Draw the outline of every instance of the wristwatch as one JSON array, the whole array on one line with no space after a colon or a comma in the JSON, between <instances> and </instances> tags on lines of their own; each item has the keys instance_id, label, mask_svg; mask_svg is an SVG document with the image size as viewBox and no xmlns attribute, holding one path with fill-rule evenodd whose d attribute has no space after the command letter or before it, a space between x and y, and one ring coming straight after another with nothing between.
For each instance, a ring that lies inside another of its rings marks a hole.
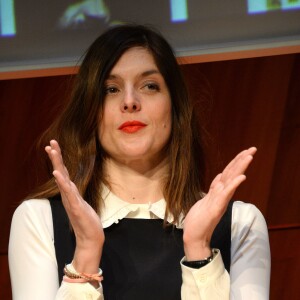
<instances>
[{"instance_id":1,"label":"wristwatch","mask_svg":"<svg viewBox=\"0 0 300 300\"><path fill-rule=\"evenodd\" d=\"M213 252L212 255L202 260L190 261L183 261L182 264L188 267L196 269L199 269L206 265L213 260Z\"/></svg>"}]
</instances>

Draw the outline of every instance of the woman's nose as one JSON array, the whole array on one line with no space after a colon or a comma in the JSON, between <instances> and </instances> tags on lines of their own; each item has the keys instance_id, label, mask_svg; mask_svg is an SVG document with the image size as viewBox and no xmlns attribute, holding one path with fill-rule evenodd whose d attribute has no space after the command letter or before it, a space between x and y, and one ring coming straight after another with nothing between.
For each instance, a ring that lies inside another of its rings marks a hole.
<instances>
[{"instance_id":1,"label":"woman's nose","mask_svg":"<svg viewBox=\"0 0 300 300\"><path fill-rule=\"evenodd\" d=\"M121 110L124 112L132 112L139 111L141 108L141 104L139 100L134 93L126 93L126 94L121 105Z\"/></svg>"}]
</instances>

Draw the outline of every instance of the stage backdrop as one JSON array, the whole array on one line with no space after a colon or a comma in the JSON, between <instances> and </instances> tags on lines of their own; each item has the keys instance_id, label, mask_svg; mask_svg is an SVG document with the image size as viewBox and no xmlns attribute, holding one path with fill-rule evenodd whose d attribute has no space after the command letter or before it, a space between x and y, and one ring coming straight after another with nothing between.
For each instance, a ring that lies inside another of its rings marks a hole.
<instances>
[{"instance_id":1,"label":"stage backdrop","mask_svg":"<svg viewBox=\"0 0 300 300\"><path fill-rule=\"evenodd\" d=\"M286 55L206 63L182 66L196 103L198 112L207 131L208 155L210 165L207 183L211 180L236 153L243 149L255 145L258 149L253 164L247 173L247 180L239 189L234 198L253 203L259 207L266 218L269 228L272 256L271 300L296 299L299 294L300 244L299 239L300 227L300 191L299 187L300 169L299 155L300 149L300 54ZM72 82L72 76L57 76L0 81L0 135L1 139L0 156L0 199L1 203L0 218L0 299L11 299L10 285L7 260L7 252L9 231L12 214L16 207L33 187L45 177L37 162L37 157L45 155L42 150L36 151L34 145L40 134L60 111L62 103L69 100L67 96Z\"/></svg>"}]
</instances>

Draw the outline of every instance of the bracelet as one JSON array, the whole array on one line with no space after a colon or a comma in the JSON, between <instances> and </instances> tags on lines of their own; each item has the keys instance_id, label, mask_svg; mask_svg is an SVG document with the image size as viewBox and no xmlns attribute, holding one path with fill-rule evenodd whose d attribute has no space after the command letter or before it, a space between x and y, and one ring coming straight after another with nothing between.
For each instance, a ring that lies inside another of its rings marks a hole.
<instances>
[{"instance_id":1,"label":"bracelet","mask_svg":"<svg viewBox=\"0 0 300 300\"><path fill-rule=\"evenodd\" d=\"M81 278L76 279L74 278L70 278L65 275L63 276L63 280L64 282L75 283L86 283L89 282L85 279Z\"/></svg>"},{"instance_id":2,"label":"bracelet","mask_svg":"<svg viewBox=\"0 0 300 300\"><path fill-rule=\"evenodd\" d=\"M84 272L78 273L74 268L72 264L68 265L65 265L64 269L64 273L65 275L63 278L64 281L70 282L74 282L81 283L95 281L101 282L103 280L102 271L99 267L99 272L95 274L91 274L85 273ZM72 270L74 271L70 270L70 266Z\"/></svg>"},{"instance_id":3,"label":"bracelet","mask_svg":"<svg viewBox=\"0 0 300 300\"><path fill-rule=\"evenodd\" d=\"M181 263L185 266L195 269L199 269L203 267L213 260L214 254L213 252L209 257L202 259L204 260L188 261L184 261Z\"/></svg>"}]
</instances>

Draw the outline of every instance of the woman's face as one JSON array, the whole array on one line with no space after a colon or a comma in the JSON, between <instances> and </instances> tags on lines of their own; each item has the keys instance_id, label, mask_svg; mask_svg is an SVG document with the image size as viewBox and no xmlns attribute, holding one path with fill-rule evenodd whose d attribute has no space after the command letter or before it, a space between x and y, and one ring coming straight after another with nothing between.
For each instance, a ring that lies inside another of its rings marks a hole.
<instances>
[{"instance_id":1,"label":"woman's face","mask_svg":"<svg viewBox=\"0 0 300 300\"><path fill-rule=\"evenodd\" d=\"M99 138L102 146L112 159L122 162L127 162L132 160L163 159L163 152L164 146L168 143L171 131L171 125L172 121L171 112L171 101L169 92L164 79L157 67L153 57L147 49L140 47L135 47L126 51L117 62L111 71L106 81L105 86L106 95L104 103L103 117L99 129Z\"/></svg>"}]
</instances>

